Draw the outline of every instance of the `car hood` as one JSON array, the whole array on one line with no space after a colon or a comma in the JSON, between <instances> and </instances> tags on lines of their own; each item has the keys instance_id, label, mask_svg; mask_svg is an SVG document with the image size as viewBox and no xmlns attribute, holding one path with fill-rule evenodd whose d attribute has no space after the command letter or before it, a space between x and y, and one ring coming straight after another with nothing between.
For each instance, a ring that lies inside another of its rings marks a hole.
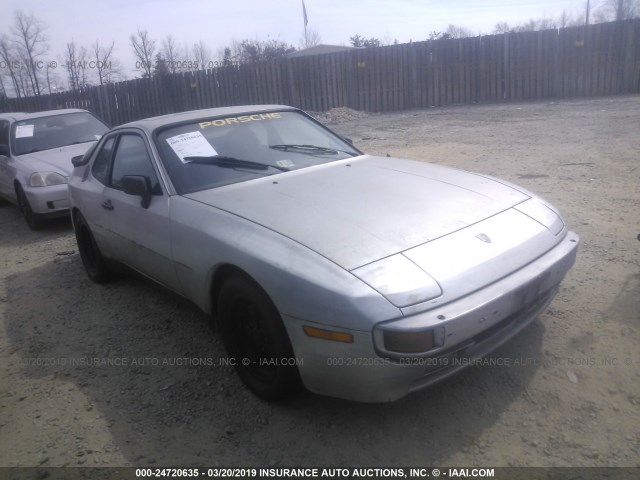
<instances>
[{"instance_id":1,"label":"car hood","mask_svg":"<svg viewBox=\"0 0 640 480\"><path fill-rule=\"evenodd\" d=\"M71 159L75 156L84 154L89 149L93 142L87 142L78 144L21 155L18 157L32 172L51 171L60 173L68 177L74 168Z\"/></svg>"},{"instance_id":2,"label":"car hood","mask_svg":"<svg viewBox=\"0 0 640 480\"><path fill-rule=\"evenodd\" d=\"M383 157L362 156L357 158L330 163L266 178L185 195L189 198L235 214L293 239L349 270L439 238L495 215L529 198L527 194L494 180L476 174L422 162Z\"/></svg>"}]
</instances>

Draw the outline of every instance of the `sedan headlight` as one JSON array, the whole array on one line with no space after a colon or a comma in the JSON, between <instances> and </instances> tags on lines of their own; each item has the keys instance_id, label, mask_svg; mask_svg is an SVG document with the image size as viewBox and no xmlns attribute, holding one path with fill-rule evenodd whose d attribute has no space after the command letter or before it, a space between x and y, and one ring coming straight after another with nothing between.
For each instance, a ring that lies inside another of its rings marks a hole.
<instances>
[{"instance_id":1,"label":"sedan headlight","mask_svg":"<svg viewBox=\"0 0 640 480\"><path fill-rule=\"evenodd\" d=\"M401 254L397 254L353 270L352 273L384 296L396 307L404 307L424 302L442 295L442 289L434 279L414 263Z\"/></svg>"},{"instance_id":2,"label":"sedan headlight","mask_svg":"<svg viewBox=\"0 0 640 480\"><path fill-rule=\"evenodd\" d=\"M64 176L56 172L36 172L31 175L30 180L30 186L35 187L41 187L58 185L67 183L67 178Z\"/></svg>"}]
</instances>

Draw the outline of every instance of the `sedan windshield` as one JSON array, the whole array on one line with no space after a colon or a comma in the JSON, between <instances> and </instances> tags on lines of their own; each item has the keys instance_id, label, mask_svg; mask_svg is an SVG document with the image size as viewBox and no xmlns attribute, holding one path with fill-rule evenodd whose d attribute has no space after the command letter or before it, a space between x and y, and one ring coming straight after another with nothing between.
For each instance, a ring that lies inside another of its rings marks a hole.
<instances>
[{"instance_id":1,"label":"sedan windshield","mask_svg":"<svg viewBox=\"0 0 640 480\"><path fill-rule=\"evenodd\" d=\"M271 112L209 118L163 129L155 138L163 163L178 193L184 194L272 175L360 155L359 151L343 139L327 130L304 115L295 111Z\"/></svg>"},{"instance_id":2,"label":"sedan windshield","mask_svg":"<svg viewBox=\"0 0 640 480\"><path fill-rule=\"evenodd\" d=\"M78 112L36 118L15 122L13 129L13 149L16 155L19 155L68 146L69 145L99 140L102 135L108 131L108 127L92 115L88 113Z\"/></svg>"}]
</instances>

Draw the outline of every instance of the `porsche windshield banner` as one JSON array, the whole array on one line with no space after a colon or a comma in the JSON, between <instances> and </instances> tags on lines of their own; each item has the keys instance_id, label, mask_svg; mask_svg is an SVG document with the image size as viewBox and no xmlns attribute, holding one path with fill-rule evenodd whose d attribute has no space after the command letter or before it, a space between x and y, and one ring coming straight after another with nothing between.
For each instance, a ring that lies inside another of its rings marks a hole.
<instances>
[{"instance_id":1,"label":"porsche windshield banner","mask_svg":"<svg viewBox=\"0 0 640 480\"><path fill-rule=\"evenodd\" d=\"M258 114L246 115L235 117L231 117L202 122L199 123L200 128L203 129L213 126L216 127L224 126L234 124L245 123L254 121L258 121L282 118L281 113L277 112L271 113L262 113Z\"/></svg>"}]
</instances>

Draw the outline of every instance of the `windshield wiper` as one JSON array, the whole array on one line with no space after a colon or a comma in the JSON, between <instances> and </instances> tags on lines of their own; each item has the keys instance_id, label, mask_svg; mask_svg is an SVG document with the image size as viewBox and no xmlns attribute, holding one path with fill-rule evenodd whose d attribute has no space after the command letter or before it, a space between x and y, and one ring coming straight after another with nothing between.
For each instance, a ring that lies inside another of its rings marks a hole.
<instances>
[{"instance_id":1,"label":"windshield wiper","mask_svg":"<svg viewBox=\"0 0 640 480\"><path fill-rule=\"evenodd\" d=\"M313 145L305 144L277 144L275 145L270 145L269 148L277 150L287 151L294 150L300 153L319 154L334 154L341 153L346 154L353 157L358 155L354 153L332 148Z\"/></svg>"},{"instance_id":2,"label":"windshield wiper","mask_svg":"<svg viewBox=\"0 0 640 480\"><path fill-rule=\"evenodd\" d=\"M218 166L224 168L239 168L237 167L259 170L266 170L269 168L273 168L282 171L289 171L289 168L283 167L276 165L268 164L235 158L235 157L217 155L213 156L188 156L183 158L185 162L200 164L209 164Z\"/></svg>"}]
</instances>

